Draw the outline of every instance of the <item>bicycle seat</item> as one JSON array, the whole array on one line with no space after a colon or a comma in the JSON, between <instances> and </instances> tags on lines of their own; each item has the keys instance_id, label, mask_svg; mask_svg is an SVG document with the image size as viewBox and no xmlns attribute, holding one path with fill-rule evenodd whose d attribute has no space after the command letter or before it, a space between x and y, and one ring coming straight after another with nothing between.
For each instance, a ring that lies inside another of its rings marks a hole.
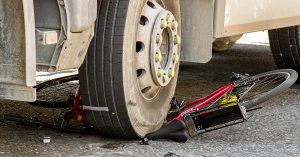
<instances>
[{"instance_id":1,"label":"bicycle seat","mask_svg":"<svg viewBox=\"0 0 300 157\"><path fill-rule=\"evenodd\" d=\"M188 139L188 135L186 131L186 126L184 122L180 120L176 119L174 119L166 125L163 126L163 127L156 131L152 133L147 134L145 137L146 138L149 140L166 139L175 140L173 141L180 142L186 142Z\"/></svg>"}]
</instances>

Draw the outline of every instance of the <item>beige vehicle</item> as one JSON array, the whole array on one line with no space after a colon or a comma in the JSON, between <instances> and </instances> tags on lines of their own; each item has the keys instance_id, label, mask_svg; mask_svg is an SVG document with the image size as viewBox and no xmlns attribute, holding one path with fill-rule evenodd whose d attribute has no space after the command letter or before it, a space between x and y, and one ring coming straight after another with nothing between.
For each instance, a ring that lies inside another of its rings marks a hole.
<instances>
[{"instance_id":1,"label":"beige vehicle","mask_svg":"<svg viewBox=\"0 0 300 157\"><path fill-rule=\"evenodd\" d=\"M0 0L0 98L3 99L32 102L36 100L36 72L57 72L68 69L79 69L81 93L84 105L90 121L101 135L112 137L127 138L137 138L160 128L169 109L169 103L175 91L180 61L200 63L207 63L212 57L212 49L226 50L244 33L265 30L269 30L270 41L275 60L280 68L292 68L300 71L299 25L300 21L300 0L294 0L155 0Z\"/></svg>"}]
</instances>

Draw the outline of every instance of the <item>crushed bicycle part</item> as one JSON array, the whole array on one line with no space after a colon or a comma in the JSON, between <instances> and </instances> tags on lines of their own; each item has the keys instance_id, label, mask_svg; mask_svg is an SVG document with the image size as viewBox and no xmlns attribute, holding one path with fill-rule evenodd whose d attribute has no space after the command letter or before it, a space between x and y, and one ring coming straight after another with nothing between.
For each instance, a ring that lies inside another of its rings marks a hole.
<instances>
[{"instance_id":1,"label":"crushed bicycle part","mask_svg":"<svg viewBox=\"0 0 300 157\"><path fill-rule=\"evenodd\" d=\"M44 127L48 128L55 129L67 132L76 132L80 133L85 132L88 127L89 129L87 116L86 116L84 107L82 103L80 92L80 88L78 84L77 84L75 89L74 87L74 94L68 96L65 101L61 101L53 102L45 100L37 100L36 102L32 103L31 104L38 107L49 108L69 108L69 110L64 114L61 122L59 125L55 125L49 124L39 121L39 119L34 117L29 118L11 115L5 115L5 119L10 121L14 121L21 124L26 125L28 125L34 127ZM54 86L62 85L63 83L67 83L78 80L78 75L70 75L72 76L68 76L47 81L35 86L36 87L38 92L44 89L53 87ZM70 128L69 124L72 119L79 121L83 123L83 125L81 129ZM54 99L56 98L51 98ZM106 110L108 109L103 109Z\"/></svg>"},{"instance_id":2,"label":"crushed bicycle part","mask_svg":"<svg viewBox=\"0 0 300 157\"><path fill-rule=\"evenodd\" d=\"M194 137L200 134L214 130L220 129L225 127L244 122L247 117L246 113L246 109L241 106L237 104L235 105L229 106L225 104L225 107L220 107L212 108L207 110L199 111L195 111L188 114L183 117L183 120L175 119L165 125L160 129L152 133L146 135L145 138L148 140L166 139L170 139L179 142L186 142L190 137Z\"/></svg>"},{"instance_id":3,"label":"crushed bicycle part","mask_svg":"<svg viewBox=\"0 0 300 157\"><path fill-rule=\"evenodd\" d=\"M167 117L167 124L160 129L152 133L147 134L145 137L150 140L163 139L169 139L180 142L186 142L189 137L193 137L199 134L226 127L243 122L249 118L247 112L253 111L259 109L254 107L263 102L290 87L297 79L297 74L295 71L286 69L268 72L254 76L244 75L233 73L232 78L233 82L220 88L212 93L202 98L199 98L185 104L181 104L175 97L170 104L171 108ZM276 86L266 91L262 91L257 88L254 91L254 86L261 86L262 83L270 79L272 81L276 80L275 84ZM253 95L253 92L261 92L257 97L251 97L251 92ZM245 96L248 94L247 99Z\"/></svg>"},{"instance_id":4,"label":"crushed bicycle part","mask_svg":"<svg viewBox=\"0 0 300 157\"><path fill-rule=\"evenodd\" d=\"M37 107L48 108L66 108L73 107L70 104L71 98L74 97L76 90L78 86L78 74L74 74L76 75L71 75L53 79L40 83L33 88L36 88L37 94L37 100L34 102L29 102L29 105L30 104Z\"/></svg>"},{"instance_id":5,"label":"crushed bicycle part","mask_svg":"<svg viewBox=\"0 0 300 157\"><path fill-rule=\"evenodd\" d=\"M247 118L246 109L241 106L237 104L235 105L223 108L218 107L207 110L202 111L200 112L196 112L192 113L184 119L186 124L187 124L187 129L190 136L193 137L199 134L222 128L236 124L244 122Z\"/></svg>"},{"instance_id":6,"label":"crushed bicycle part","mask_svg":"<svg viewBox=\"0 0 300 157\"><path fill-rule=\"evenodd\" d=\"M88 123L88 119L84 110L83 105L81 100L81 96L80 87L78 87L74 98L73 109L72 118L76 120L83 122L82 123L86 124Z\"/></svg>"},{"instance_id":7,"label":"crushed bicycle part","mask_svg":"<svg viewBox=\"0 0 300 157\"><path fill-rule=\"evenodd\" d=\"M33 117L28 118L26 117L18 116L14 115L10 115L6 114L5 116L4 114L4 120L15 122L20 125L24 125L26 126L38 128L41 127L57 130L64 131L62 132L79 133L85 133L87 132L89 127L88 127L85 125L83 125L81 129L73 128L69 127L69 126L62 123L59 125L55 125L43 122L38 119L39 118Z\"/></svg>"},{"instance_id":8,"label":"crushed bicycle part","mask_svg":"<svg viewBox=\"0 0 300 157\"><path fill-rule=\"evenodd\" d=\"M37 100L36 102L30 103L33 105L38 107L49 108L71 108L73 109L66 113L63 123L64 126L68 125L69 121L73 119L80 121L85 124L88 122L87 117L85 113L85 110L95 110L108 111L108 108L99 108L95 107L85 106L82 104L80 92L80 88L78 84L76 84L76 88L72 87L73 91L72 92L73 94L67 96L66 100L54 101L53 102L49 100ZM64 84L64 83L69 83L73 81L78 81L78 75L76 74L77 75L72 75L59 78L52 80L46 81L34 87L38 90L36 91L39 92L44 89L50 88ZM51 98L52 101L52 99L57 99L55 98Z\"/></svg>"}]
</instances>

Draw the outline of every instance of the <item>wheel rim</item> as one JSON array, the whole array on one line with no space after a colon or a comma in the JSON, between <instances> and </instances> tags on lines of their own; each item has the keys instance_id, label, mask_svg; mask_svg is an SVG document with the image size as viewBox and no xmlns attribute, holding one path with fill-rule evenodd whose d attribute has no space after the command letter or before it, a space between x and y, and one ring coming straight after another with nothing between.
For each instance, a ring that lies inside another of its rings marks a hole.
<instances>
[{"instance_id":1,"label":"wheel rim","mask_svg":"<svg viewBox=\"0 0 300 157\"><path fill-rule=\"evenodd\" d=\"M178 68L175 68L179 62L179 46L181 41L180 37L178 33L178 23L175 18L173 14L169 11L163 8L161 5L154 1L148 1L144 6L141 16L139 25L138 29L136 45L136 64L137 80L139 87L140 91L145 99L151 100L156 97L159 92L161 88L167 86L171 81L178 73Z\"/></svg>"},{"instance_id":2,"label":"wheel rim","mask_svg":"<svg viewBox=\"0 0 300 157\"><path fill-rule=\"evenodd\" d=\"M281 72L282 73L272 74L273 73L264 76L256 77L250 77L243 80L238 81L236 89L239 96L239 100L238 100L242 106L244 106L249 109L250 108L254 105L258 104L261 102L257 101L256 102L257 96L262 97L269 94L270 91L275 89L282 85L290 76L290 74L289 73ZM251 104L249 107L249 102L251 102Z\"/></svg>"}]
</instances>

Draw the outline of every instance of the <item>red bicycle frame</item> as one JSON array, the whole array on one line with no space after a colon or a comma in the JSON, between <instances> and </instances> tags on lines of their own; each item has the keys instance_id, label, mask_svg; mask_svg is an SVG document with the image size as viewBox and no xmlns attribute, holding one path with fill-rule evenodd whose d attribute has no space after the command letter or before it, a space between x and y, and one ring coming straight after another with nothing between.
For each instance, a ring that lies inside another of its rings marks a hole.
<instances>
[{"instance_id":1,"label":"red bicycle frame","mask_svg":"<svg viewBox=\"0 0 300 157\"><path fill-rule=\"evenodd\" d=\"M176 119L183 120L183 116L188 113L195 110L200 108L204 106L213 100L217 98L225 93L230 90L234 88L234 86L233 84L229 84L227 85L222 87L210 94L202 98L197 99L186 104L182 107L186 108L190 106L192 107L189 108L184 110L185 111L179 112L181 113L174 118ZM198 104L196 104L197 102ZM197 105L193 105L195 104Z\"/></svg>"}]
</instances>

